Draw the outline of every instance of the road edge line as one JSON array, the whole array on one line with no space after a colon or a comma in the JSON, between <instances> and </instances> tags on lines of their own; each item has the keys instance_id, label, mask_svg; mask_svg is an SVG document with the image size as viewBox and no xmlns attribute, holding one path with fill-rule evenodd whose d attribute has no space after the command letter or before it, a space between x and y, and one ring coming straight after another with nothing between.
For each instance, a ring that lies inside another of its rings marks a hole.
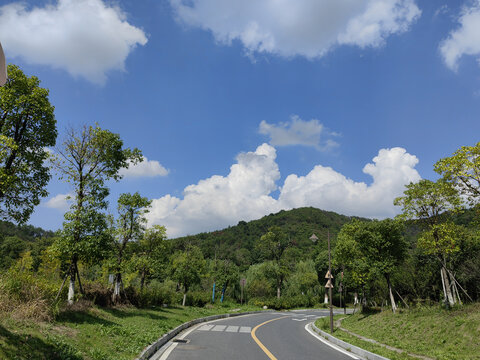
<instances>
[{"instance_id":1,"label":"road edge line","mask_svg":"<svg viewBox=\"0 0 480 360\"><path fill-rule=\"evenodd\" d=\"M309 333L326 344L334 348L334 346L342 349L347 355L352 356L352 353L362 358L369 360L391 360L380 355L370 352L359 347L348 343L333 336L321 330L312 322L307 324L305 328ZM306 327L310 325L311 330ZM312 333L314 330L317 334Z\"/></svg>"}]
</instances>

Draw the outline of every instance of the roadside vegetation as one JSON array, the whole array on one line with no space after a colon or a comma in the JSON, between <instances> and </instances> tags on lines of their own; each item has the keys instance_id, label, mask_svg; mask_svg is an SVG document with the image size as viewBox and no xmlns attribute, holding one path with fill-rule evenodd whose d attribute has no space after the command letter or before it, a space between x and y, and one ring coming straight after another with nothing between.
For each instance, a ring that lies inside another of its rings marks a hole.
<instances>
[{"instance_id":1,"label":"roadside vegetation","mask_svg":"<svg viewBox=\"0 0 480 360\"><path fill-rule=\"evenodd\" d=\"M372 343L360 339L336 327L333 335L338 338L360 347L391 359L416 359L409 354L420 355L435 359L443 360L450 359L455 360L480 359L480 344L478 340L480 336L480 303L458 306L448 310L439 306L433 306L404 309L395 314L391 311L372 311L347 315L336 316L337 320L343 318L340 326L347 330L373 340L405 351L405 353L401 354ZM324 318L317 320L316 325L324 331L329 331L328 319Z\"/></svg>"},{"instance_id":2,"label":"roadside vegetation","mask_svg":"<svg viewBox=\"0 0 480 360\"><path fill-rule=\"evenodd\" d=\"M260 310L253 307L241 307L231 303L220 306L210 306L205 308L193 307L179 307L140 309L134 307L100 308L84 302L80 302L70 309L60 312L56 318L55 322L48 322L31 319L16 319L12 317L8 317L0 319L0 359L46 359L50 360L63 359L78 360L82 359L93 360L130 360L136 358L144 348L172 329L181 324L192 319L235 311L241 311Z\"/></svg>"},{"instance_id":3,"label":"roadside vegetation","mask_svg":"<svg viewBox=\"0 0 480 360\"><path fill-rule=\"evenodd\" d=\"M222 230L167 240L167 229L159 224L148 228L145 220L152 201L134 189L116 198L116 211L111 211L108 204L111 182L121 180L121 170L144 160L141 149L125 147L120 136L96 124L66 129L64 138L58 142L54 107L49 103L48 92L36 77L28 77L16 66L8 65L8 83L0 89L0 310L1 357L10 358L33 351L29 358L105 358L106 353L133 358L147 344L177 323L206 312L226 311L231 306L247 305L259 308L287 309L323 306L328 299L325 288L329 259L327 238L331 239L333 302L336 306L352 303L361 313L345 321L354 328L364 319L378 319L377 328L386 328L404 319L405 340L424 331L415 327L425 312L436 330L437 315L459 326L457 330L478 334L478 325L463 320L463 311L478 315L480 295L480 144L462 147L433 166L439 179L407 184L404 193L394 201L402 213L394 219L374 220L351 217L311 208L282 211L251 222L240 221L237 225ZM48 195L46 187L54 172L70 187L69 204L61 230L51 232L25 225L41 198ZM81 346L103 333L116 336L121 334L108 349L99 345ZM444 338L443 356L466 344L459 337L454 344ZM136 318L162 320L143 330L135 329ZM371 309L384 310L380 315L370 315ZM368 332L368 326L359 325L357 331ZM472 356L470 346L463 355ZM431 333L429 342L436 344ZM42 357L42 351L52 356Z\"/></svg>"}]
</instances>

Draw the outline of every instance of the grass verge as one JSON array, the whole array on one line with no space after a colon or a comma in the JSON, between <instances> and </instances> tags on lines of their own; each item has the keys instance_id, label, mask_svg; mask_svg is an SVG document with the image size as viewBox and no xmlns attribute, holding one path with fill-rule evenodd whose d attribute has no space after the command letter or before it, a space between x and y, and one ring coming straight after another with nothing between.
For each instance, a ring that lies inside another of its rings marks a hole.
<instances>
[{"instance_id":1,"label":"grass verge","mask_svg":"<svg viewBox=\"0 0 480 360\"><path fill-rule=\"evenodd\" d=\"M67 311L60 314L54 322L38 322L31 320L19 320L7 317L0 320L0 359L13 359L17 360L30 359L54 360L59 359L78 360L82 359L89 360L127 360L134 359L145 347L153 342L166 332L187 321L197 318L229 312L234 307L214 306L206 308L181 307L142 309L127 307L112 309L105 309L93 307L80 311ZM239 311L251 311L260 309L246 306Z\"/></svg>"},{"instance_id":2,"label":"grass verge","mask_svg":"<svg viewBox=\"0 0 480 360\"><path fill-rule=\"evenodd\" d=\"M342 323L342 327L363 336L408 352L440 360L473 360L480 359L480 304L473 304L448 310L438 307L427 307L401 311L394 314L390 311L385 311L378 313L348 315ZM414 359L405 354L399 354L377 345L366 342L350 335L336 328L334 336L357 346L394 360L399 359ZM319 319L316 326L324 330L326 320Z\"/></svg>"}]
</instances>

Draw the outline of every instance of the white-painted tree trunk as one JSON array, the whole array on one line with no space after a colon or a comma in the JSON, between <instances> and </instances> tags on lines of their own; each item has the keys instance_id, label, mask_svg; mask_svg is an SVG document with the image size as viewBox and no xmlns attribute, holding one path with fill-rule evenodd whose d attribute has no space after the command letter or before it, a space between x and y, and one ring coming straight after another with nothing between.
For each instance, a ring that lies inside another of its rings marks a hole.
<instances>
[{"instance_id":1,"label":"white-painted tree trunk","mask_svg":"<svg viewBox=\"0 0 480 360\"><path fill-rule=\"evenodd\" d=\"M358 298L358 294L356 291L354 294L354 305L358 304L359 302Z\"/></svg>"},{"instance_id":2,"label":"white-painted tree trunk","mask_svg":"<svg viewBox=\"0 0 480 360\"><path fill-rule=\"evenodd\" d=\"M389 286L389 291L391 304L393 313L395 314L396 312L397 307L395 301L392 291L392 288L390 283Z\"/></svg>"},{"instance_id":3,"label":"white-painted tree trunk","mask_svg":"<svg viewBox=\"0 0 480 360\"><path fill-rule=\"evenodd\" d=\"M186 292L185 292L183 297L182 306L185 306L186 302Z\"/></svg>"},{"instance_id":4,"label":"white-painted tree trunk","mask_svg":"<svg viewBox=\"0 0 480 360\"><path fill-rule=\"evenodd\" d=\"M75 278L70 277L69 285L68 296L67 301L69 305L72 305L74 303L75 287Z\"/></svg>"},{"instance_id":5,"label":"white-painted tree trunk","mask_svg":"<svg viewBox=\"0 0 480 360\"><path fill-rule=\"evenodd\" d=\"M451 306L453 306L455 304L455 300L452 294L450 282L448 278L447 272L444 266L443 268L442 266L441 273L444 284L445 297L448 301L450 305Z\"/></svg>"},{"instance_id":6,"label":"white-painted tree trunk","mask_svg":"<svg viewBox=\"0 0 480 360\"><path fill-rule=\"evenodd\" d=\"M329 304L329 300L327 292L325 292L324 303L325 304Z\"/></svg>"}]
</instances>

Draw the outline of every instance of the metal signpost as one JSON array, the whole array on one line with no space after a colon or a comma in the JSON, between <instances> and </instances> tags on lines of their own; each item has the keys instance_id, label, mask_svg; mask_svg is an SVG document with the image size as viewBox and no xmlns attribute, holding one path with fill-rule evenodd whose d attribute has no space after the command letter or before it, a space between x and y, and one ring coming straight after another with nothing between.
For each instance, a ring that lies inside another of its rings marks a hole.
<instances>
[{"instance_id":1,"label":"metal signpost","mask_svg":"<svg viewBox=\"0 0 480 360\"><path fill-rule=\"evenodd\" d=\"M332 282L333 277L331 273L331 254L330 239L329 230L327 234L328 244L328 248L329 264L328 271L325 277L327 280L328 278L325 288L328 288L329 292L329 298L330 318L330 331L333 335L333 312L332 293L332 289L334 286ZM318 242L318 238L315 234L311 234L313 235L309 238L312 242L316 243L317 240Z\"/></svg>"},{"instance_id":2,"label":"metal signpost","mask_svg":"<svg viewBox=\"0 0 480 360\"><path fill-rule=\"evenodd\" d=\"M2 86L6 83L7 79L7 74L6 61L2 46L1 47L1 42L0 44L0 86Z\"/></svg>"}]
</instances>

